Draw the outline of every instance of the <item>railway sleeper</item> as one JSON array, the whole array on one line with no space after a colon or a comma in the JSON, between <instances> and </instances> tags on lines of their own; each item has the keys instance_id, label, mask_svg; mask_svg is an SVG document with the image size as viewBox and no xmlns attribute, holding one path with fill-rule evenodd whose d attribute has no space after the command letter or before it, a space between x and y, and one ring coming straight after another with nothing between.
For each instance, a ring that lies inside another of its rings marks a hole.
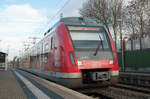
<instances>
[{"instance_id":1,"label":"railway sleeper","mask_svg":"<svg viewBox=\"0 0 150 99\"><path fill-rule=\"evenodd\" d=\"M149 77L142 77L138 76L140 77L133 76L129 77L131 76L123 76L125 77L120 77L119 80L120 83L129 84L139 86L146 87L150 87L150 82Z\"/></svg>"}]
</instances>

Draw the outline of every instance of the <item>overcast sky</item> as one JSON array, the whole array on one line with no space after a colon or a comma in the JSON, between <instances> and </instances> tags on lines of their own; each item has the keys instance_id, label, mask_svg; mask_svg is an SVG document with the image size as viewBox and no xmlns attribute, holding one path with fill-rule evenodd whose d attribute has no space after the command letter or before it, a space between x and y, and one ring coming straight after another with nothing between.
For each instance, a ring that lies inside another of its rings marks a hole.
<instances>
[{"instance_id":1,"label":"overcast sky","mask_svg":"<svg viewBox=\"0 0 150 99\"><path fill-rule=\"evenodd\" d=\"M64 17L73 16L79 16L78 10L86 0L70 0L69 1L65 7L62 10L63 5L69 0L2 0L0 2L0 41L1 39L0 45L0 49L5 52L9 49L9 61L11 58L12 60L14 56L19 55L19 50L22 50L23 46L23 42L27 41L29 37L34 37L34 36L42 38L45 31L49 28L58 20L59 20L59 14L62 13ZM55 17L54 17L56 14L61 8L62 9L60 13Z\"/></svg>"}]
</instances>

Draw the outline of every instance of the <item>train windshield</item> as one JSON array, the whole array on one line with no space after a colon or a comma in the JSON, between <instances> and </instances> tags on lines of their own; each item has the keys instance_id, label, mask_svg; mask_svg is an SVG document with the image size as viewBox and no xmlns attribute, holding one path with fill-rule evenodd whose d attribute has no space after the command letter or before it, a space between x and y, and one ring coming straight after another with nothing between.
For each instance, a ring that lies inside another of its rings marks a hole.
<instances>
[{"instance_id":1,"label":"train windshield","mask_svg":"<svg viewBox=\"0 0 150 99\"><path fill-rule=\"evenodd\" d=\"M96 60L111 59L112 57L112 50L110 45L110 41L109 40L106 32L103 27L98 28L88 27L69 27L70 32L68 33L70 33L70 37L71 37L74 49L77 59L86 60Z\"/></svg>"}]
</instances>

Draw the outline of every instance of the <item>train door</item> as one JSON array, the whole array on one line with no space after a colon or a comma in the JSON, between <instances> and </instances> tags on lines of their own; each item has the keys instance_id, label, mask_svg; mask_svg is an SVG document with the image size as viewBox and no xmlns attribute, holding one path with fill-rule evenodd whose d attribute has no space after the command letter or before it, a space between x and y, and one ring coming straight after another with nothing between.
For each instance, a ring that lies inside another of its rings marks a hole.
<instances>
[{"instance_id":1,"label":"train door","mask_svg":"<svg viewBox=\"0 0 150 99\"><path fill-rule=\"evenodd\" d=\"M52 71L55 72L54 63L54 36L52 36L50 40L50 51L49 56L50 66Z\"/></svg>"},{"instance_id":2,"label":"train door","mask_svg":"<svg viewBox=\"0 0 150 99\"><path fill-rule=\"evenodd\" d=\"M40 55L37 55L36 58L36 63L37 69L38 69L42 68L40 66Z\"/></svg>"},{"instance_id":3,"label":"train door","mask_svg":"<svg viewBox=\"0 0 150 99\"><path fill-rule=\"evenodd\" d=\"M50 67L49 62L50 64L49 59L49 50L50 44L49 39L50 41L50 36L47 36L44 41L43 48L43 53L44 57L43 55L44 60L43 58L44 62L44 69L45 71L49 71L50 69Z\"/></svg>"},{"instance_id":4,"label":"train door","mask_svg":"<svg viewBox=\"0 0 150 99\"><path fill-rule=\"evenodd\" d=\"M44 53L44 64L46 71L49 67L47 66L49 66L48 57L48 53Z\"/></svg>"},{"instance_id":5,"label":"train door","mask_svg":"<svg viewBox=\"0 0 150 99\"><path fill-rule=\"evenodd\" d=\"M34 69L35 65L35 56L30 56L31 62L31 68Z\"/></svg>"},{"instance_id":6,"label":"train door","mask_svg":"<svg viewBox=\"0 0 150 99\"><path fill-rule=\"evenodd\" d=\"M41 47L40 60L40 67L41 71L44 71L44 60L43 47L43 42L41 43Z\"/></svg>"},{"instance_id":7,"label":"train door","mask_svg":"<svg viewBox=\"0 0 150 99\"><path fill-rule=\"evenodd\" d=\"M60 65L60 54L59 41L57 37L55 35L53 44L54 48L54 64L55 68L59 67Z\"/></svg>"},{"instance_id":8,"label":"train door","mask_svg":"<svg viewBox=\"0 0 150 99\"><path fill-rule=\"evenodd\" d=\"M44 56L45 55L41 54L41 71L44 71Z\"/></svg>"}]
</instances>

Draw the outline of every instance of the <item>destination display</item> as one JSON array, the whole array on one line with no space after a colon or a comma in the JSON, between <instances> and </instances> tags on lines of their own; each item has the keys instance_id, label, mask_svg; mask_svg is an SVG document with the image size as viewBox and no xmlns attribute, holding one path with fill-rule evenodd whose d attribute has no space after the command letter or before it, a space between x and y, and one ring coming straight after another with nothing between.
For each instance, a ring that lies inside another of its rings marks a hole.
<instances>
[{"instance_id":1,"label":"destination display","mask_svg":"<svg viewBox=\"0 0 150 99\"><path fill-rule=\"evenodd\" d=\"M87 31L99 31L101 29L99 28L87 27L76 27L70 26L68 28L71 32L72 30L76 31L74 30L78 31L82 30Z\"/></svg>"}]
</instances>

